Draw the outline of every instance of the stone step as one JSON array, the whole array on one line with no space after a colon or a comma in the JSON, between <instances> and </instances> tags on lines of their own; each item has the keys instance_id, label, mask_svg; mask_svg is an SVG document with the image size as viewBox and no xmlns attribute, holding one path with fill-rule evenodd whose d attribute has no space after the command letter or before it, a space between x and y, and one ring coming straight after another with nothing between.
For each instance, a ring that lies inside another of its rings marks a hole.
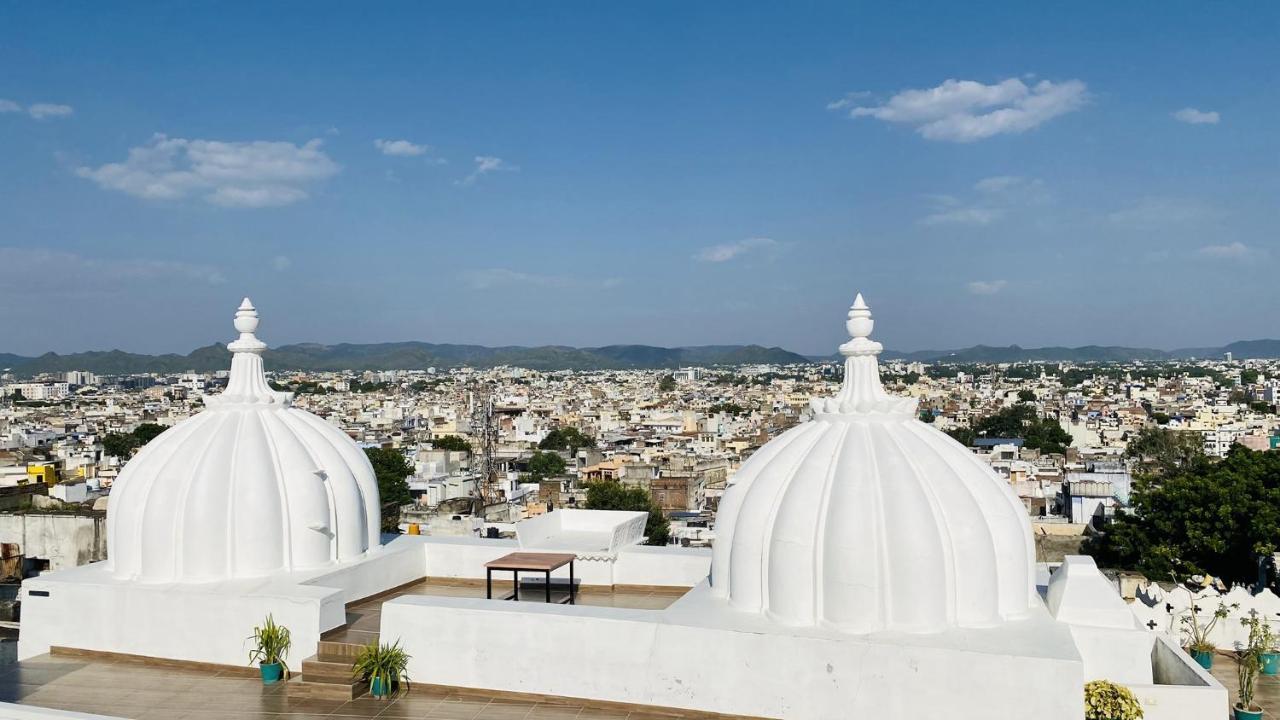
<instances>
[{"instance_id":1,"label":"stone step","mask_svg":"<svg viewBox=\"0 0 1280 720\"><path fill-rule=\"evenodd\" d=\"M356 658L364 646L357 643L338 642L322 640L318 642L317 655L326 658L345 658L352 661Z\"/></svg>"},{"instance_id":2,"label":"stone step","mask_svg":"<svg viewBox=\"0 0 1280 720\"><path fill-rule=\"evenodd\" d=\"M347 684L324 682L310 682L301 677L288 681L286 689L289 698L323 700L341 700L346 701L353 700L368 692L370 686L367 682L356 680L351 681Z\"/></svg>"},{"instance_id":3,"label":"stone step","mask_svg":"<svg viewBox=\"0 0 1280 720\"><path fill-rule=\"evenodd\" d=\"M342 656L316 655L303 660L301 664L301 676L307 682L347 684L352 681L352 659Z\"/></svg>"}]
</instances>

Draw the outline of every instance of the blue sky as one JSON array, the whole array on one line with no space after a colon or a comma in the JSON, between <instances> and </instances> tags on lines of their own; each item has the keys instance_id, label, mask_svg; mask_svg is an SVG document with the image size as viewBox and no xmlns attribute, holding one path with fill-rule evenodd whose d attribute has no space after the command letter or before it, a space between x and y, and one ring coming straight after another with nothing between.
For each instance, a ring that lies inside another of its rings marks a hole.
<instances>
[{"instance_id":1,"label":"blue sky","mask_svg":"<svg viewBox=\"0 0 1280 720\"><path fill-rule=\"evenodd\" d=\"M4 4L0 12L0 351L31 353L114 348L180 352L232 336L230 316L248 293L264 314L261 335L268 343L418 340L492 344L765 344L824 354L841 342L843 312L859 290L877 313L877 339L898 350L979 344L1122 344L1173 348L1280 335L1275 309L1280 258L1279 6L1271 3L878 4L856 3L334 3Z\"/></svg>"}]
</instances>

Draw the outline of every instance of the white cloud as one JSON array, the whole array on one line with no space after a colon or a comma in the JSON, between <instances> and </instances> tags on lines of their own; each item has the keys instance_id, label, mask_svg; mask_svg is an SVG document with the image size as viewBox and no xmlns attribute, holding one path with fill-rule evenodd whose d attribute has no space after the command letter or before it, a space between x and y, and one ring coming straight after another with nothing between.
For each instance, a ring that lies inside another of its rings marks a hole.
<instances>
[{"instance_id":1,"label":"white cloud","mask_svg":"<svg viewBox=\"0 0 1280 720\"><path fill-rule=\"evenodd\" d=\"M972 281L967 284L967 289L971 294L980 295L993 295L998 293L1007 285L1007 281L1003 280L990 280L988 281Z\"/></svg>"},{"instance_id":2,"label":"white cloud","mask_svg":"<svg viewBox=\"0 0 1280 720\"><path fill-rule=\"evenodd\" d=\"M469 175L455 182L456 185L467 186L474 184L478 179L492 172L501 171L518 171L519 167L508 163L501 158L490 156L476 156L474 159L475 167Z\"/></svg>"},{"instance_id":3,"label":"white cloud","mask_svg":"<svg viewBox=\"0 0 1280 720\"><path fill-rule=\"evenodd\" d=\"M1215 111L1201 111L1195 108L1187 107L1172 113L1172 117L1181 122L1189 124L1217 124L1220 119L1219 113Z\"/></svg>"},{"instance_id":4,"label":"white cloud","mask_svg":"<svg viewBox=\"0 0 1280 720\"><path fill-rule=\"evenodd\" d=\"M274 258L272 262L273 267L278 271L283 271L288 270L291 266L291 260L287 256L279 255Z\"/></svg>"},{"instance_id":5,"label":"white cloud","mask_svg":"<svg viewBox=\"0 0 1280 720\"><path fill-rule=\"evenodd\" d=\"M1219 212L1201 202L1191 199L1147 196L1131 206L1109 213L1107 217L1110 222L1120 225L1132 227L1147 228L1202 221L1214 217Z\"/></svg>"},{"instance_id":6,"label":"white cloud","mask_svg":"<svg viewBox=\"0 0 1280 720\"><path fill-rule=\"evenodd\" d=\"M728 261L745 254L757 250L775 248L779 245L774 239L763 237L756 237L742 240L737 242L720 244L702 248L693 258L705 262L719 263Z\"/></svg>"},{"instance_id":7,"label":"white cloud","mask_svg":"<svg viewBox=\"0 0 1280 720\"><path fill-rule=\"evenodd\" d=\"M37 103L28 107L27 111L30 116L38 120L56 117L66 117L72 115L74 111L72 107L64 104Z\"/></svg>"},{"instance_id":8,"label":"white cloud","mask_svg":"<svg viewBox=\"0 0 1280 720\"><path fill-rule=\"evenodd\" d=\"M307 198L308 194L303 186L334 176L341 168L322 151L322 140L312 140L302 145L269 141L235 142L174 138L157 133L147 144L132 148L126 161L96 167L79 167L76 174L97 183L101 187L148 199L168 200L200 195L208 202L224 206L256 208L291 204Z\"/></svg>"},{"instance_id":9,"label":"white cloud","mask_svg":"<svg viewBox=\"0 0 1280 720\"><path fill-rule=\"evenodd\" d=\"M384 155L402 157L409 157L420 156L426 153L432 148L428 145L416 144L410 141L402 139L396 140L376 139L374 142L375 147Z\"/></svg>"},{"instance_id":10,"label":"white cloud","mask_svg":"<svg viewBox=\"0 0 1280 720\"><path fill-rule=\"evenodd\" d=\"M857 105L855 95L828 104L829 109L846 109L851 118L872 117L886 122L912 125L925 139L958 142L971 142L1001 134L1025 132L1056 117L1080 109L1088 99L1085 83L1076 79L1057 83L1045 80L1029 86L1019 79L1011 78L991 85L975 81L949 79L935 88L902 90L881 105Z\"/></svg>"},{"instance_id":11,"label":"white cloud","mask_svg":"<svg viewBox=\"0 0 1280 720\"><path fill-rule=\"evenodd\" d=\"M1246 245L1238 241L1235 241L1227 244L1205 246L1199 249L1199 254L1206 257L1218 259L1243 259L1252 255L1253 250Z\"/></svg>"},{"instance_id":12,"label":"white cloud","mask_svg":"<svg viewBox=\"0 0 1280 720\"><path fill-rule=\"evenodd\" d=\"M47 103L35 103L25 108L18 103L7 99L0 99L0 113L24 113L37 120L43 120L49 118L67 117L74 113L74 109L70 105Z\"/></svg>"},{"instance_id":13,"label":"white cloud","mask_svg":"<svg viewBox=\"0 0 1280 720\"><path fill-rule=\"evenodd\" d=\"M218 285L225 282L225 277L219 269L209 265L154 259L105 259L91 258L72 253L33 248L13 247L0 247L0 286L23 282L33 276L55 276L70 286L85 285L124 287L140 281L153 282L169 281L206 283L210 285Z\"/></svg>"},{"instance_id":14,"label":"white cloud","mask_svg":"<svg viewBox=\"0 0 1280 720\"><path fill-rule=\"evenodd\" d=\"M546 288L589 288L606 289L618 286L622 281L617 278L608 278L596 280L558 275L550 275L530 273L503 268L488 268L464 273L464 278L471 289L484 290L520 285L525 285Z\"/></svg>"},{"instance_id":15,"label":"white cloud","mask_svg":"<svg viewBox=\"0 0 1280 720\"><path fill-rule=\"evenodd\" d=\"M919 224L926 226L949 225L968 225L979 226L991 224L1004 218L1012 211L1046 203L1049 198L1041 180L1009 175L982 178L973 185L972 198L967 202L951 195L930 195L935 210L919 220Z\"/></svg>"},{"instance_id":16,"label":"white cloud","mask_svg":"<svg viewBox=\"0 0 1280 720\"><path fill-rule=\"evenodd\" d=\"M919 223L926 226L945 225L987 225L1004 217L1005 211L998 208L974 207L959 207L953 209L937 211L922 218Z\"/></svg>"}]
</instances>

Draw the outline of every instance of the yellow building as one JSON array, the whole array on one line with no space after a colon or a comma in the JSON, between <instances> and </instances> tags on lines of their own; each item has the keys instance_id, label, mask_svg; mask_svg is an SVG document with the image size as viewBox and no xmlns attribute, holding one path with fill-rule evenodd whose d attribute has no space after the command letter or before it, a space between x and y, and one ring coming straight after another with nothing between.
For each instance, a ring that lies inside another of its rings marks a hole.
<instances>
[{"instance_id":1,"label":"yellow building","mask_svg":"<svg viewBox=\"0 0 1280 720\"><path fill-rule=\"evenodd\" d=\"M42 482L50 486L57 484L58 480L58 475L56 466L52 463L32 463L27 465L27 482Z\"/></svg>"}]
</instances>

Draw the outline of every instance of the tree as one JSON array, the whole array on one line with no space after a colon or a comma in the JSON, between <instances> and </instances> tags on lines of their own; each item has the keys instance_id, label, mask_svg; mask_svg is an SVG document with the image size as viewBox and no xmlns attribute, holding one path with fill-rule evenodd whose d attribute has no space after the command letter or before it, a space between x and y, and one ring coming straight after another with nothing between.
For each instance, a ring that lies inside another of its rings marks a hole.
<instances>
[{"instance_id":1,"label":"tree","mask_svg":"<svg viewBox=\"0 0 1280 720\"><path fill-rule=\"evenodd\" d=\"M662 377L659 382L658 387L659 392L665 393L674 391L676 388L676 382L672 374L667 374Z\"/></svg>"},{"instance_id":2,"label":"tree","mask_svg":"<svg viewBox=\"0 0 1280 720\"><path fill-rule=\"evenodd\" d=\"M1144 428L1127 440L1126 456L1137 461L1139 469L1143 472L1159 476L1166 475L1182 467L1190 465L1204 458L1202 441L1198 433L1191 431L1181 431L1162 428Z\"/></svg>"},{"instance_id":3,"label":"tree","mask_svg":"<svg viewBox=\"0 0 1280 720\"><path fill-rule=\"evenodd\" d=\"M396 532L399 524L399 507L410 502L412 498L407 481L414 469L399 450L384 448L365 448L365 452L373 468L377 481L381 500L382 530L386 532Z\"/></svg>"},{"instance_id":4,"label":"tree","mask_svg":"<svg viewBox=\"0 0 1280 720\"><path fill-rule=\"evenodd\" d=\"M558 453L535 451L528 463L528 469L531 477L535 482L551 477L559 476L565 472L566 466L565 460Z\"/></svg>"},{"instance_id":5,"label":"tree","mask_svg":"<svg viewBox=\"0 0 1280 720\"><path fill-rule=\"evenodd\" d=\"M647 538L646 545L667 545L670 537L670 525L659 507L653 501L649 493L641 487L623 485L616 481L597 481L587 485L586 509L605 510L645 511L649 513L646 524L645 534Z\"/></svg>"},{"instance_id":6,"label":"tree","mask_svg":"<svg viewBox=\"0 0 1280 720\"><path fill-rule=\"evenodd\" d=\"M130 433L108 433L102 437L103 453L107 455L123 459L128 459L132 453L139 445L136 437Z\"/></svg>"},{"instance_id":7,"label":"tree","mask_svg":"<svg viewBox=\"0 0 1280 720\"><path fill-rule=\"evenodd\" d=\"M1022 438L1025 447L1047 453L1065 453L1073 438L1054 420L1039 417L1033 406L1020 404L1002 409L996 413L979 420L970 428L955 428L946 432L967 447L980 437L991 438Z\"/></svg>"},{"instance_id":8,"label":"tree","mask_svg":"<svg viewBox=\"0 0 1280 720\"><path fill-rule=\"evenodd\" d=\"M1036 401L1037 397L1033 391L1026 389L1018 391L1018 397L1020 402L1032 402Z\"/></svg>"},{"instance_id":9,"label":"tree","mask_svg":"<svg viewBox=\"0 0 1280 720\"><path fill-rule=\"evenodd\" d=\"M1156 579L1205 573L1239 584L1257 580L1257 559L1280 548L1280 452L1256 452L1236 445L1222 462L1213 462L1202 456L1193 457L1164 476L1141 476L1134 486L1131 509L1118 513L1102 534L1087 539L1084 550L1106 567L1136 569Z\"/></svg>"},{"instance_id":10,"label":"tree","mask_svg":"<svg viewBox=\"0 0 1280 720\"><path fill-rule=\"evenodd\" d=\"M564 427L551 430L542 440L537 447L542 450L566 450L572 454L576 454L577 450L581 448L594 448L596 444L595 440L574 427Z\"/></svg>"},{"instance_id":11,"label":"tree","mask_svg":"<svg viewBox=\"0 0 1280 720\"><path fill-rule=\"evenodd\" d=\"M165 426L153 423L141 423L131 432L138 442L139 447L145 445L167 429Z\"/></svg>"},{"instance_id":12,"label":"tree","mask_svg":"<svg viewBox=\"0 0 1280 720\"><path fill-rule=\"evenodd\" d=\"M1247 385L1257 383L1260 374L1258 370L1254 369L1244 369L1241 373L1240 377L1241 383Z\"/></svg>"},{"instance_id":13,"label":"tree","mask_svg":"<svg viewBox=\"0 0 1280 720\"><path fill-rule=\"evenodd\" d=\"M469 441L457 435L449 435L438 438L433 438L432 443L434 449L439 450L459 452L471 452L472 447Z\"/></svg>"}]
</instances>

